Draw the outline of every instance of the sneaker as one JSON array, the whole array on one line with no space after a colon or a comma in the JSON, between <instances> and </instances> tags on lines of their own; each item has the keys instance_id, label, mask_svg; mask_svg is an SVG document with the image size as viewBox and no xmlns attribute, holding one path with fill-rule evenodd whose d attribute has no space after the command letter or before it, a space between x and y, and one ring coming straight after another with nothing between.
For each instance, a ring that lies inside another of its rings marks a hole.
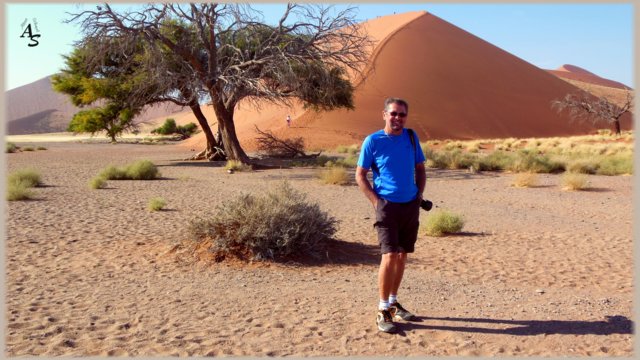
<instances>
[{"instance_id":1,"label":"sneaker","mask_svg":"<svg viewBox=\"0 0 640 360\"><path fill-rule=\"evenodd\" d=\"M390 304L390 306L389 311L393 318L394 319L399 320L403 320L408 321L414 319L414 315L401 306L400 303L396 302L392 304Z\"/></svg>"},{"instance_id":2,"label":"sneaker","mask_svg":"<svg viewBox=\"0 0 640 360\"><path fill-rule=\"evenodd\" d=\"M377 326L380 331L388 333L395 332L396 328L392 321L392 316L389 310L378 310L376 321Z\"/></svg>"}]
</instances>

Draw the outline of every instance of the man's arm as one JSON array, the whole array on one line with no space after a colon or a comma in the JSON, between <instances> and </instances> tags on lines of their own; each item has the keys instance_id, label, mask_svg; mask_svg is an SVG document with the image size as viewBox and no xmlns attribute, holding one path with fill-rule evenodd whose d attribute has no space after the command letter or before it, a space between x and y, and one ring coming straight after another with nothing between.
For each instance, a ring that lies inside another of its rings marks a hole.
<instances>
[{"instance_id":1,"label":"man's arm","mask_svg":"<svg viewBox=\"0 0 640 360\"><path fill-rule=\"evenodd\" d=\"M416 184L418 188L418 197L423 200L423 193L425 189L426 181L426 175L424 162L422 162L415 165L415 170Z\"/></svg>"},{"instance_id":2,"label":"man's arm","mask_svg":"<svg viewBox=\"0 0 640 360\"><path fill-rule=\"evenodd\" d=\"M360 189L370 201L375 209L377 205L379 198L372 188L371 184L367 178L367 174L369 170L361 167L357 165L356 172L356 181Z\"/></svg>"}]
</instances>

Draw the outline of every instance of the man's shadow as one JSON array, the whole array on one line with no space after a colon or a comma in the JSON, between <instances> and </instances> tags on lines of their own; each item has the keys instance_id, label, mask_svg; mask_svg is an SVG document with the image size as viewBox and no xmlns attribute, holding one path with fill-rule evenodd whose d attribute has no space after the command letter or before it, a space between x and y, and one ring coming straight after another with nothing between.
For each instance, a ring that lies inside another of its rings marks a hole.
<instances>
[{"instance_id":1,"label":"man's shadow","mask_svg":"<svg viewBox=\"0 0 640 360\"><path fill-rule=\"evenodd\" d=\"M503 320L497 319L434 317L423 317L417 316L415 320L411 322L397 322L398 335L407 335L403 332L418 329L444 330L460 332L470 332L490 334L498 334L522 336L532 336L544 334L589 335L633 334L634 324L630 319L624 316L617 315L615 316L606 316L606 320L602 321L582 321L560 320ZM509 327L498 329L479 326L435 325L424 324L429 320L473 323L498 324L509 325Z\"/></svg>"}]
</instances>

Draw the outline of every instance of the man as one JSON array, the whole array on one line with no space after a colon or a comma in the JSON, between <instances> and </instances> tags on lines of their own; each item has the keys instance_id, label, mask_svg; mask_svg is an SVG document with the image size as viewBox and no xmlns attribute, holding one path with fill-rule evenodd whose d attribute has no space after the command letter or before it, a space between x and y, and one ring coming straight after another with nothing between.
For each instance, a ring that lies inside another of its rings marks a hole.
<instances>
[{"instance_id":1,"label":"man","mask_svg":"<svg viewBox=\"0 0 640 360\"><path fill-rule=\"evenodd\" d=\"M424 163L425 159L416 134L404 128L408 114L408 105L406 101L398 98L387 98L384 103L383 117L385 124L384 129L367 136L363 142L356 172L356 180L360 189L371 202L376 214L375 224L381 248L382 256L378 274L378 282L380 298L376 320L379 331L392 332L396 330L393 320L411 320L414 316L398 303L398 291L404 272L408 252L413 253L419 226L419 211L426 180ZM367 178L367 174L370 168L373 172L373 187ZM414 135L413 142L409 135Z\"/></svg>"}]
</instances>

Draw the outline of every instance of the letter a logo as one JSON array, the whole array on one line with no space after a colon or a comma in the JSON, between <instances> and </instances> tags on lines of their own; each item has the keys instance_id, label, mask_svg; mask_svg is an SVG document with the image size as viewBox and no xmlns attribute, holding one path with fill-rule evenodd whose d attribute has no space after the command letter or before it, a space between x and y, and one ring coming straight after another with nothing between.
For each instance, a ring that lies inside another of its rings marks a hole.
<instances>
[{"instance_id":1,"label":"letter a logo","mask_svg":"<svg viewBox=\"0 0 640 360\"><path fill-rule=\"evenodd\" d=\"M30 23L25 29L20 38L24 38L26 33L28 38L35 43L29 43L28 46L31 47L37 46L39 43L38 41L33 38L38 38L42 35L36 34L38 35L33 35L31 25Z\"/></svg>"}]
</instances>

